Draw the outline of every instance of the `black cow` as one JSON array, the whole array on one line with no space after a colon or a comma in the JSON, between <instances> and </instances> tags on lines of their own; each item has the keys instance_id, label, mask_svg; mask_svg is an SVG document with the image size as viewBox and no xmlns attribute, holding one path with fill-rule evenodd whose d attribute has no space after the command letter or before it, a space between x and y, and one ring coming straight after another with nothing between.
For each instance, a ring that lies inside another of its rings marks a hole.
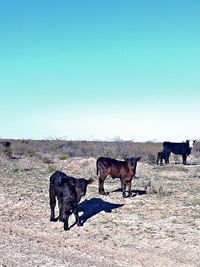
<instances>
[{"instance_id":1,"label":"black cow","mask_svg":"<svg viewBox=\"0 0 200 267\"><path fill-rule=\"evenodd\" d=\"M9 141L3 141L2 144L4 147L9 148L11 146L11 142Z\"/></svg>"},{"instance_id":2,"label":"black cow","mask_svg":"<svg viewBox=\"0 0 200 267\"><path fill-rule=\"evenodd\" d=\"M131 196L131 184L132 180L136 173L136 169L137 163L141 158L142 157L133 158L135 157L127 158L123 161L118 160L106 157L102 157L98 158L96 163L97 171L97 176L100 171L99 182L99 193L103 195L109 194L105 192L104 187L104 182L107 176L109 175L113 178L120 178L121 182L123 197L127 197L125 192L126 188L126 184L128 187L128 196Z\"/></svg>"},{"instance_id":3,"label":"black cow","mask_svg":"<svg viewBox=\"0 0 200 267\"><path fill-rule=\"evenodd\" d=\"M187 156L189 156L191 154L191 150L193 146L196 141L197 140L186 140L186 142L178 143L167 142L163 142L163 151L165 151L165 153L172 153L178 155L182 155L183 164L186 164Z\"/></svg>"},{"instance_id":4,"label":"black cow","mask_svg":"<svg viewBox=\"0 0 200 267\"><path fill-rule=\"evenodd\" d=\"M163 159L165 162L165 164L169 164L169 160L170 152L166 151L161 151L157 153L157 165L158 165L160 161L160 165L163 165Z\"/></svg>"},{"instance_id":5,"label":"black cow","mask_svg":"<svg viewBox=\"0 0 200 267\"><path fill-rule=\"evenodd\" d=\"M59 171L56 171L50 178L49 194L51 213L50 217L50 221L56 221L55 216L56 197L58 201L59 213L58 219L64 222L64 230L69 230L68 221L69 215L74 212L77 226L81 226L80 220L78 214L78 204L80 201L82 196L86 195L87 185L92 183L94 180L91 178L87 180L83 178L77 179L73 177L68 176L64 173Z\"/></svg>"}]
</instances>

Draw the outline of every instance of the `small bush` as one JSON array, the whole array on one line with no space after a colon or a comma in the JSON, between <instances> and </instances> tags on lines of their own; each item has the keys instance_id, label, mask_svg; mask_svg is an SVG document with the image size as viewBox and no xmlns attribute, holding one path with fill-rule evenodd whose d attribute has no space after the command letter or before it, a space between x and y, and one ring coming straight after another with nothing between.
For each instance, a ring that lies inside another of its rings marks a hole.
<instances>
[{"instance_id":1,"label":"small bush","mask_svg":"<svg viewBox=\"0 0 200 267\"><path fill-rule=\"evenodd\" d=\"M53 162L53 160L51 156L47 154L48 155L44 155L42 159L43 163L48 164L54 163Z\"/></svg>"},{"instance_id":2,"label":"small bush","mask_svg":"<svg viewBox=\"0 0 200 267\"><path fill-rule=\"evenodd\" d=\"M162 181L160 180L156 180L152 179L154 180L149 181L148 185L146 187L146 192L149 194L158 194L159 196L163 196L167 195L167 193L164 186Z\"/></svg>"},{"instance_id":3,"label":"small bush","mask_svg":"<svg viewBox=\"0 0 200 267\"><path fill-rule=\"evenodd\" d=\"M178 167L178 171L183 172L188 172L188 170L185 166L181 165L179 166Z\"/></svg>"},{"instance_id":4,"label":"small bush","mask_svg":"<svg viewBox=\"0 0 200 267\"><path fill-rule=\"evenodd\" d=\"M27 157L33 157L37 155L37 151L33 148L34 149L28 149L25 153L24 155Z\"/></svg>"},{"instance_id":5,"label":"small bush","mask_svg":"<svg viewBox=\"0 0 200 267\"><path fill-rule=\"evenodd\" d=\"M63 155L59 155L59 160L67 160L69 158L68 155L64 154Z\"/></svg>"},{"instance_id":6,"label":"small bush","mask_svg":"<svg viewBox=\"0 0 200 267\"><path fill-rule=\"evenodd\" d=\"M55 166L51 165L49 165L47 171L47 173L54 173L56 170Z\"/></svg>"}]
</instances>

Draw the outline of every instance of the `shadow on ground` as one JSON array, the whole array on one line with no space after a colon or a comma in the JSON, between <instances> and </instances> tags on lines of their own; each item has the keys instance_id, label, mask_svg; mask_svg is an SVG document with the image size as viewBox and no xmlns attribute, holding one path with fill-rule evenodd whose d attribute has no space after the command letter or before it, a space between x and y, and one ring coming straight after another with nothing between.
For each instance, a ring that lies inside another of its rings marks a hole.
<instances>
[{"instance_id":1,"label":"shadow on ground","mask_svg":"<svg viewBox=\"0 0 200 267\"><path fill-rule=\"evenodd\" d=\"M91 198L93 199L83 201L79 206L79 211L81 211L84 213L80 216L80 220L82 224L92 217L103 211L109 213L111 213L113 210L114 209L122 207L125 204L118 204L107 202L99 198Z\"/></svg>"},{"instance_id":2,"label":"shadow on ground","mask_svg":"<svg viewBox=\"0 0 200 267\"><path fill-rule=\"evenodd\" d=\"M137 195L142 195L147 194L146 190L131 190L132 196L133 197L135 197ZM111 191L111 193L116 192L122 192L122 190L123 189L119 188L118 189Z\"/></svg>"}]
</instances>

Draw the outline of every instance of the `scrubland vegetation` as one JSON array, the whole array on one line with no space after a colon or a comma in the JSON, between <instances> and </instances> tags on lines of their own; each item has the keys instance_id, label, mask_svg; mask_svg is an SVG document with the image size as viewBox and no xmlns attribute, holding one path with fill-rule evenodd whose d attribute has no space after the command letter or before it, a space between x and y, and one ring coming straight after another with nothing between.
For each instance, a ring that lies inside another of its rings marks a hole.
<instances>
[{"instance_id":1,"label":"scrubland vegetation","mask_svg":"<svg viewBox=\"0 0 200 267\"><path fill-rule=\"evenodd\" d=\"M12 143L10 149L6 149L1 146L1 151L8 155L9 157L16 156L35 157L42 158L48 162L48 157L50 161L50 159L55 156L62 160L64 160L73 157L92 157L97 158L100 156L106 156L121 159L131 156L141 156L143 161L153 165L156 161L157 152L162 150L162 143L154 142L149 141L141 143L142 142L125 141L118 139L114 141L81 141L59 140L6 140ZM200 142L195 144L195 145L192 151L193 158L199 159L200 155ZM178 160L178 156L174 156L174 160ZM2 142L6 141L2 139Z\"/></svg>"}]
</instances>

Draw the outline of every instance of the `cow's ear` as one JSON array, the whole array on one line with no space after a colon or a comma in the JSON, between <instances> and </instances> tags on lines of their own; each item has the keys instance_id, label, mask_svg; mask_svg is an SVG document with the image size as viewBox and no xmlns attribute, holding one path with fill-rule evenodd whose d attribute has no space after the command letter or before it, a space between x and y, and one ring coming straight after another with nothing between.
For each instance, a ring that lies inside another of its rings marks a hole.
<instances>
[{"instance_id":1,"label":"cow's ear","mask_svg":"<svg viewBox=\"0 0 200 267\"><path fill-rule=\"evenodd\" d=\"M70 185L75 186L76 184L76 180L74 179L69 179L69 181Z\"/></svg>"},{"instance_id":2,"label":"cow's ear","mask_svg":"<svg viewBox=\"0 0 200 267\"><path fill-rule=\"evenodd\" d=\"M128 161L128 158L126 157L122 159L124 159L124 161Z\"/></svg>"},{"instance_id":3,"label":"cow's ear","mask_svg":"<svg viewBox=\"0 0 200 267\"><path fill-rule=\"evenodd\" d=\"M137 157L137 161L140 161L142 158L143 157Z\"/></svg>"},{"instance_id":4,"label":"cow's ear","mask_svg":"<svg viewBox=\"0 0 200 267\"><path fill-rule=\"evenodd\" d=\"M94 182L94 179L93 178L89 178L88 182L87 180L88 184L90 184Z\"/></svg>"}]
</instances>

